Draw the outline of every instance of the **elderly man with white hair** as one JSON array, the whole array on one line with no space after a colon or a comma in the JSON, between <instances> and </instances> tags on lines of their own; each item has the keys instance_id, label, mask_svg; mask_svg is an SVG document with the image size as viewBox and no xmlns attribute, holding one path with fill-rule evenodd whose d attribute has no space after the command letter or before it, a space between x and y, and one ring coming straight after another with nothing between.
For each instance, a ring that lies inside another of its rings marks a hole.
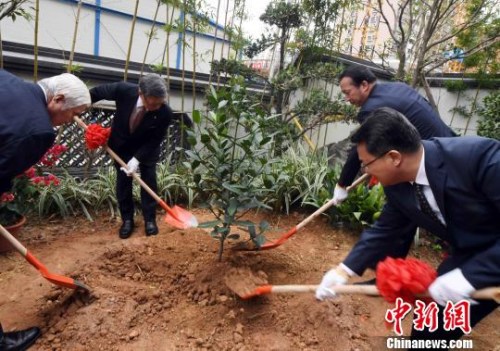
<instances>
[{"instance_id":1,"label":"elderly man with white hair","mask_svg":"<svg viewBox=\"0 0 500 351\"><path fill-rule=\"evenodd\" d=\"M4 70L0 70L0 195L10 189L12 179L37 163L54 142L56 135L53 127L72 121L74 116L82 113L90 106L91 100L88 88L80 79L73 75L67 73L41 80L38 84L28 83ZM0 350L24 350L31 346L41 334L40 329L35 327L20 331L4 333L0 324Z\"/></svg>"}]
</instances>

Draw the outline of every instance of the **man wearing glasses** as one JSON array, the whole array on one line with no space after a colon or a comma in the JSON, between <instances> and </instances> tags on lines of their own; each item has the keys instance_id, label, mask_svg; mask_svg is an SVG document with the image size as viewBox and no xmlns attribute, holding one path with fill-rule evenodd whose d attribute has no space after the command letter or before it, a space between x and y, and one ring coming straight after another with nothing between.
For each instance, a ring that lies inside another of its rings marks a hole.
<instances>
[{"instance_id":1,"label":"man wearing glasses","mask_svg":"<svg viewBox=\"0 0 500 351\"><path fill-rule=\"evenodd\" d=\"M356 106L360 107L357 117L358 122L362 124L371 111L381 107L390 107L403 114L416 128L421 138L425 140L434 137L451 137L456 135L440 118L428 102L416 91L407 85L399 82L385 83L377 83L375 75L366 67L352 66L342 72L339 78L340 88L347 101ZM350 186L360 170L357 151L354 146L349 153L346 162L343 167L337 184L334 191L334 198L338 205L347 198L346 186Z\"/></svg>"},{"instance_id":2,"label":"man wearing glasses","mask_svg":"<svg viewBox=\"0 0 500 351\"><path fill-rule=\"evenodd\" d=\"M400 113L390 108L381 108L373 111L350 139L356 144L358 155L365 172L376 177L384 187L387 202L378 220L369 228L364 230L359 240L342 263L325 274L315 296L320 300L336 296L330 288L336 285L345 284L350 277L362 275L367 268L372 267L395 251L403 242L412 240L416 227L425 228L449 244L451 249L450 254L438 267L438 278L429 286L429 293L438 305L445 306L447 302L457 303L464 300L469 301L471 327L497 308L498 304L491 300L472 301L471 294L478 289L500 285L500 181L500 144L498 140L476 137L434 138L422 141L416 128ZM434 333L426 329L420 331L412 330L412 339L457 340L463 335L463 329L446 330L442 323Z\"/></svg>"}]
</instances>

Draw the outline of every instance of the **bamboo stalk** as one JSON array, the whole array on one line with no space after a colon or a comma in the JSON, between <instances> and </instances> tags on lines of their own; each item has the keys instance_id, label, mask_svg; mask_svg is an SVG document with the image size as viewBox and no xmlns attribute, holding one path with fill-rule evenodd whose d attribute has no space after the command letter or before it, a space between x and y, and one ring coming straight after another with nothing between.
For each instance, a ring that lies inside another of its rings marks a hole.
<instances>
[{"instance_id":1,"label":"bamboo stalk","mask_svg":"<svg viewBox=\"0 0 500 351\"><path fill-rule=\"evenodd\" d=\"M241 45L242 35L242 25L244 14L246 2L245 0L242 0L242 5L240 13L239 11L240 16L240 20L239 27L238 32L239 30L238 37L238 44ZM235 53L235 58L238 58L238 50L236 50ZM240 49L241 51L241 48Z\"/></svg>"},{"instance_id":2,"label":"bamboo stalk","mask_svg":"<svg viewBox=\"0 0 500 351\"><path fill-rule=\"evenodd\" d=\"M218 27L219 15L221 0L218 0L217 11L215 25L214 39L213 43L212 52L211 64L213 63L215 55L216 42L217 42ZM210 69L208 86L210 86L212 82L212 73Z\"/></svg>"},{"instance_id":3,"label":"bamboo stalk","mask_svg":"<svg viewBox=\"0 0 500 351\"><path fill-rule=\"evenodd\" d=\"M192 111L196 110L195 109L196 95L196 30L197 18L196 3L195 1L193 8L192 21L193 19L193 44L192 49L193 55L192 53L193 59L192 80ZM181 133L181 145L183 145L183 140L182 139L183 133ZM183 125L181 118L181 129Z\"/></svg>"},{"instance_id":4,"label":"bamboo stalk","mask_svg":"<svg viewBox=\"0 0 500 351\"><path fill-rule=\"evenodd\" d=\"M229 6L229 0L227 0L225 17L224 24L223 39L221 47L221 56L220 60L221 62L224 54L224 46L226 37L227 21ZM220 69L217 75L217 88L219 87L220 83L220 73L221 75Z\"/></svg>"},{"instance_id":5,"label":"bamboo stalk","mask_svg":"<svg viewBox=\"0 0 500 351\"><path fill-rule=\"evenodd\" d=\"M182 12L183 10L182 32L182 62L181 95L181 111L184 111L184 105L185 99L184 95L185 91L185 58L186 36L186 15L187 1L185 0L183 2L183 7Z\"/></svg>"},{"instance_id":6,"label":"bamboo stalk","mask_svg":"<svg viewBox=\"0 0 500 351\"><path fill-rule=\"evenodd\" d=\"M39 0L35 0L35 15L34 46L34 65L33 76L34 82L38 82L38 38L39 18Z\"/></svg>"},{"instance_id":7,"label":"bamboo stalk","mask_svg":"<svg viewBox=\"0 0 500 351\"><path fill-rule=\"evenodd\" d=\"M139 4L139 0L136 0L136 2L133 19L132 20L132 25L130 34L129 43L126 60L124 72L124 81L127 81L128 69L130 58L133 40L133 39L137 17L138 8Z\"/></svg>"},{"instance_id":8,"label":"bamboo stalk","mask_svg":"<svg viewBox=\"0 0 500 351\"><path fill-rule=\"evenodd\" d=\"M153 35L160 6L161 2L157 0L157 5L154 17L153 22L148 38L148 40L141 67L140 76L142 76L143 75L144 67L151 42ZM163 69L163 64L162 67Z\"/></svg>"},{"instance_id":9,"label":"bamboo stalk","mask_svg":"<svg viewBox=\"0 0 500 351\"><path fill-rule=\"evenodd\" d=\"M77 8L77 13L75 23L73 38L71 51L70 52L69 63L68 61L67 71L68 73L72 73L72 66L74 57L74 53L76 44L77 35L78 31L79 21L81 11L82 3L83 0L79 0Z\"/></svg>"},{"instance_id":10,"label":"bamboo stalk","mask_svg":"<svg viewBox=\"0 0 500 351\"><path fill-rule=\"evenodd\" d=\"M240 0L235 0L233 4L232 14L231 19L230 26L230 30L228 38L228 60L230 57L230 52L232 40L232 33L234 25L234 20L236 16L236 10ZM226 71L226 75L227 77L227 73Z\"/></svg>"},{"instance_id":11,"label":"bamboo stalk","mask_svg":"<svg viewBox=\"0 0 500 351\"><path fill-rule=\"evenodd\" d=\"M170 87L170 76L169 47L170 39L169 41L171 30L171 26L173 22L173 18L175 10L175 6L172 6L172 12L171 12L169 21L167 25L168 27L166 41L165 51L166 67L167 83L167 87ZM169 7L167 3L167 8L166 17L168 20L169 16ZM170 102L170 94L168 94L167 101L169 104Z\"/></svg>"}]
</instances>

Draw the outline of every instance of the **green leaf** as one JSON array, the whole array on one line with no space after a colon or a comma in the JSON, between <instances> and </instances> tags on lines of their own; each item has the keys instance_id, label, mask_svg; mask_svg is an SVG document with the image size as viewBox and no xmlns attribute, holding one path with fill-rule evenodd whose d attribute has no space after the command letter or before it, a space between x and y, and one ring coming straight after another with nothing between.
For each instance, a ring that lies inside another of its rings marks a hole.
<instances>
[{"instance_id":1,"label":"green leaf","mask_svg":"<svg viewBox=\"0 0 500 351\"><path fill-rule=\"evenodd\" d=\"M237 199L233 198L231 198L229 202L229 205L227 209L227 212L229 216L234 216L237 210L238 206L239 203Z\"/></svg>"},{"instance_id":2,"label":"green leaf","mask_svg":"<svg viewBox=\"0 0 500 351\"><path fill-rule=\"evenodd\" d=\"M267 230L270 226L270 225L267 221L263 220L262 220L259 225L259 228L261 233Z\"/></svg>"},{"instance_id":3,"label":"green leaf","mask_svg":"<svg viewBox=\"0 0 500 351\"><path fill-rule=\"evenodd\" d=\"M194 123L199 124L201 123L201 114L199 110L193 110L192 116L193 118Z\"/></svg>"},{"instance_id":4,"label":"green leaf","mask_svg":"<svg viewBox=\"0 0 500 351\"><path fill-rule=\"evenodd\" d=\"M203 144L207 144L211 142L211 140L210 135L206 134L201 134L201 135L200 139Z\"/></svg>"},{"instance_id":5,"label":"green leaf","mask_svg":"<svg viewBox=\"0 0 500 351\"><path fill-rule=\"evenodd\" d=\"M210 221L199 223L198 227L201 228L211 228L216 226L223 223L222 222L221 220L212 220L214 221Z\"/></svg>"}]
</instances>

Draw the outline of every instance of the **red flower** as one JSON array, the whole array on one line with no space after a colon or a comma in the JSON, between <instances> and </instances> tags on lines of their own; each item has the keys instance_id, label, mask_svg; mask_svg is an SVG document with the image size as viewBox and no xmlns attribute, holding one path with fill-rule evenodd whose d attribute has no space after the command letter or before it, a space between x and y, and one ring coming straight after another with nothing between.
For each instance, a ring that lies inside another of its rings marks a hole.
<instances>
[{"instance_id":1,"label":"red flower","mask_svg":"<svg viewBox=\"0 0 500 351\"><path fill-rule=\"evenodd\" d=\"M36 171L34 167L30 167L27 171L24 172L24 175L29 178L31 179L32 178L36 176Z\"/></svg>"},{"instance_id":2,"label":"red flower","mask_svg":"<svg viewBox=\"0 0 500 351\"><path fill-rule=\"evenodd\" d=\"M13 194L9 192L4 192L6 193L1 194L0 199L0 203L5 203L14 201L15 197L14 194Z\"/></svg>"},{"instance_id":3,"label":"red flower","mask_svg":"<svg viewBox=\"0 0 500 351\"><path fill-rule=\"evenodd\" d=\"M405 259L396 259L388 257L377 265L376 272L376 281L377 287L381 295L389 302L394 302L399 296L406 302L414 303L416 299L416 295L425 293L430 285L437 278L437 273L432 267L425 263L416 259L411 258Z\"/></svg>"},{"instance_id":4,"label":"red flower","mask_svg":"<svg viewBox=\"0 0 500 351\"><path fill-rule=\"evenodd\" d=\"M58 145L53 145L44 155L39 162L42 166L48 167L52 167L58 159L61 154L68 149L65 145L60 145L56 144Z\"/></svg>"},{"instance_id":5,"label":"red flower","mask_svg":"<svg viewBox=\"0 0 500 351\"><path fill-rule=\"evenodd\" d=\"M86 131L85 136L86 145L89 150L97 149L97 148L106 144L108 139L111 132L111 128L105 128L98 124L92 124L88 126Z\"/></svg>"}]
</instances>

